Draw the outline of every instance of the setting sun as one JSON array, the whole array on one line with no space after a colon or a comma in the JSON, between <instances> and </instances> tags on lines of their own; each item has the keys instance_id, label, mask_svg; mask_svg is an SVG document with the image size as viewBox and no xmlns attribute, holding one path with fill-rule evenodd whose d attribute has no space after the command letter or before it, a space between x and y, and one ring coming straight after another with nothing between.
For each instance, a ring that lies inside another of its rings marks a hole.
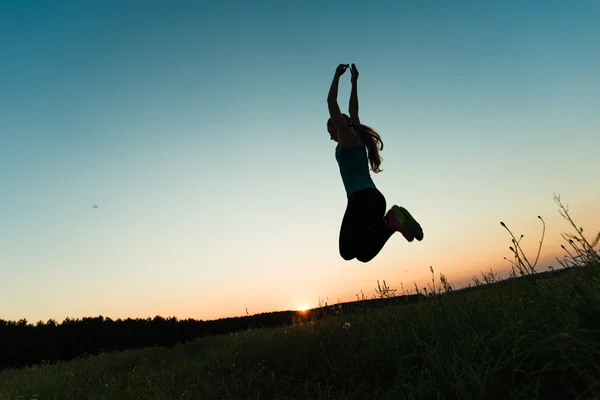
<instances>
[{"instance_id":1,"label":"setting sun","mask_svg":"<svg viewBox=\"0 0 600 400\"><path fill-rule=\"evenodd\" d=\"M300 312L304 312L308 310L308 307L306 306L301 306L296 309Z\"/></svg>"}]
</instances>

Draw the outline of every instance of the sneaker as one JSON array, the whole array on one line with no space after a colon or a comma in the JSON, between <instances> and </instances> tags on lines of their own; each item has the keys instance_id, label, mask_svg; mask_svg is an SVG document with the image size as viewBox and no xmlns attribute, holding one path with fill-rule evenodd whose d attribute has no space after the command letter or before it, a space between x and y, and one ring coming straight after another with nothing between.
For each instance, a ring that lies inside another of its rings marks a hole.
<instances>
[{"instance_id":1,"label":"sneaker","mask_svg":"<svg viewBox=\"0 0 600 400\"><path fill-rule=\"evenodd\" d=\"M423 232L420 225L405 208L394 205L386 214L387 226L392 229L401 233L408 242L412 242L415 238L420 242L423 238Z\"/></svg>"}]
</instances>

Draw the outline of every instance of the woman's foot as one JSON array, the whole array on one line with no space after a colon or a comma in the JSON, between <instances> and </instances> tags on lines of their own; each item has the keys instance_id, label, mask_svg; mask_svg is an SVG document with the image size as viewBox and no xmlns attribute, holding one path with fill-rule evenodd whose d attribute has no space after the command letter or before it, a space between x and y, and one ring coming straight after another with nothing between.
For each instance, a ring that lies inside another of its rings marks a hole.
<instances>
[{"instance_id":1,"label":"woman's foot","mask_svg":"<svg viewBox=\"0 0 600 400\"><path fill-rule=\"evenodd\" d=\"M423 238L423 232L420 225L405 208L394 205L386 214L385 218L387 223L388 228L392 229L401 233L405 237L407 241L412 242L415 238L420 242Z\"/></svg>"}]
</instances>

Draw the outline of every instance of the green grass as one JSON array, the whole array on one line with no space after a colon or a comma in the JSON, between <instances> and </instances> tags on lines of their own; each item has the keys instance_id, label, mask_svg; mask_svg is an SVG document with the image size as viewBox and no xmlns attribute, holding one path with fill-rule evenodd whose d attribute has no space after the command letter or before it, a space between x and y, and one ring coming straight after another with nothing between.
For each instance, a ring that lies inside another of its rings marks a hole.
<instances>
[{"instance_id":1,"label":"green grass","mask_svg":"<svg viewBox=\"0 0 600 400\"><path fill-rule=\"evenodd\" d=\"M220 337L208 337L169 349L155 348L100 355L68 362L16 370L6 370L0 373L0 399L212 399L556 399L600 399L600 252L594 249L600 241L600 233L591 241L583 237L583 229L574 223L557 196L560 212L575 229L576 234L565 235L567 256L558 262L566 268L558 273L536 275L537 256L532 265L522 251L520 242L504 224L512 238L512 279L463 291L455 291L442 273L436 289L435 278L423 302L350 312L340 305L337 315L313 321L299 319L293 326L276 329L256 329ZM380 298L393 295L396 289L388 288L385 282L376 289ZM484 282L495 283L498 276L492 271L481 274ZM444 294L430 296L441 288Z\"/></svg>"},{"instance_id":2,"label":"green grass","mask_svg":"<svg viewBox=\"0 0 600 400\"><path fill-rule=\"evenodd\" d=\"M334 399L461 399L494 398L502 399L595 398L600 394L600 265L590 265L548 278L522 279L495 286L484 286L468 292L456 291L415 304L361 312L345 313L313 322L307 321L279 329L252 330L222 337L208 337L170 349L155 348L95 356L68 362L0 373L0 399L7 399Z\"/></svg>"}]
</instances>

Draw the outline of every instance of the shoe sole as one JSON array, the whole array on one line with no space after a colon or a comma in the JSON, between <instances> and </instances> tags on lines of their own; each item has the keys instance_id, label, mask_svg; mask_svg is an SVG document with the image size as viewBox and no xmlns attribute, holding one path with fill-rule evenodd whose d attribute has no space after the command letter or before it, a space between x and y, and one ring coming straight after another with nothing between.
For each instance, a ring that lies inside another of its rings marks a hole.
<instances>
[{"instance_id":1,"label":"shoe sole","mask_svg":"<svg viewBox=\"0 0 600 400\"><path fill-rule=\"evenodd\" d=\"M393 206L392 208L395 215L400 222L402 226L406 227L408 231L407 233L401 232L409 242L413 242L413 238L419 240L417 241L422 241L424 236L423 231L420 225L405 208L397 206Z\"/></svg>"}]
</instances>

